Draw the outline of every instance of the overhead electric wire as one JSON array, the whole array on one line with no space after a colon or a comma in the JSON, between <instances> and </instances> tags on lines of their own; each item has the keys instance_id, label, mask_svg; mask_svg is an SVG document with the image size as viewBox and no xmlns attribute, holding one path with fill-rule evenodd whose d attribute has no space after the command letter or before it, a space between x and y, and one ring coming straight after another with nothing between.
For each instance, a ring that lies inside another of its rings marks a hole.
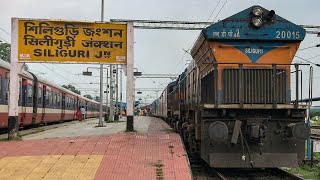
<instances>
[{"instance_id":1,"label":"overhead electric wire","mask_svg":"<svg viewBox=\"0 0 320 180\"><path fill-rule=\"evenodd\" d=\"M10 37L11 37L10 33L9 33L2 28L0 26L0 30L1 30L5 33ZM7 43L10 44L9 41L5 40L4 38L0 36L0 40L1 39Z\"/></svg>"},{"instance_id":2,"label":"overhead electric wire","mask_svg":"<svg viewBox=\"0 0 320 180\"><path fill-rule=\"evenodd\" d=\"M143 73L145 73L145 72L141 66L139 66L136 62L136 65L140 68ZM157 82L152 79L153 78L148 77L148 79L149 79L154 83L155 83Z\"/></svg>"},{"instance_id":3,"label":"overhead electric wire","mask_svg":"<svg viewBox=\"0 0 320 180\"><path fill-rule=\"evenodd\" d=\"M9 44L11 44L9 42L0 36L0 39Z\"/></svg>"},{"instance_id":4,"label":"overhead electric wire","mask_svg":"<svg viewBox=\"0 0 320 180\"><path fill-rule=\"evenodd\" d=\"M320 47L320 44L317 44L309 47L307 47L300 49L298 49L299 51L308 49L318 47Z\"/></svg>"},{"instance_id":5,"label":"overhead electric wire","mask_svg":"<svg viewBox=\"0 0 320 180\"><path fill-rule=\"evenodd\" d=\"M40 64L51 71L59 76L60 77L64 79L62 80L68 80L69 82L73 82L71 80L61 75L48 67L46 65L42 64ZM75 83L73 84L78 84L76 83Z\"/></svg>"},{"instance_id":6,"label":"overhead electric wire","mask_svg":"<svg viewBox=\"0 0 320 180\"><path fill-rule=\"evenodd\" d=\"M196 38L191 45L187 50L184 50L185 52L182 57L181 59L176 66L175 72L176 71L182 61L183 61L186 54L187 52L191 57L191 53L187 51L190 51L193 46L197 40ZM221 1L221 0L218 1L218 2L211 13L206 22L209 22L210 19L216 10ZM182 69L181 68L179 72L185 68L185 67L184 65ZM224 6L226 2L225 2L223 6L222 7ZM219 12L220 12L222 8L221 8Z\"/></svg>"},{"instance_id":7,"label":"overhead electric wire","mask_svg":"<svg viewBox=\"0 0 320 180\"><path fill-rule=\"evenodd\" d=\"M0 26L0 30L1 30L11 37L11 34L2 28Z\"/></svg>"},{"instance_id":8,"label":"overhead electric wire","mask_svg":"<svg viewBox=\"0 0 320 180\"><path fill-rule=\"evenodd\" d=\"M222 7L220 9L218 13L214 19L213 22L214 22L224 7L225 5L228 1L229 0L226 0Z\"/></svg>"},{"instance_id":9,"label":"overhead electric wire","mask_svg":"<svg viewBox=\"0 0 320 180\"><path fill-rule=\"evenodd\" d=\"M309 63L314 65L320 67L320 64L312 62L313 61L310 61L307 59L302 58L296 55L295 57L296 57L304 61L309 62ZM314 58L313 56L312 58ZM310 57L310 59L311 59L311 58Z\"/></svg>"},{"instance_id":10,"label":"overhead electric wire","mask_svg":"<svg viewBox=\"0 0 320 180\"><path fill-rule=\"evenodd\" d=\"M215 7L208 18L206 22L208 22L212 16L219 4L220 4L221 0L219 0Z\"/></svg>"}]
</instances>

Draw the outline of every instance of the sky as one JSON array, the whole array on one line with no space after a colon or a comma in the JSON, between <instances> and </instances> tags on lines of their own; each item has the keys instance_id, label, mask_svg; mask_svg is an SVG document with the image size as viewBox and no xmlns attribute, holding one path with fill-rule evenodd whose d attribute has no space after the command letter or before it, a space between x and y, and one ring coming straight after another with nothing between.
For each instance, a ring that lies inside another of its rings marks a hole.
<instances>
[{"instance_id":1,"label":"sky","mask_svg":"<svg viewBox=\"0 0 320 180\"><path fill-rule=\"evenodd\" d=\"M207 0L105 0L105 9L104 18L106 22L110 19L133 19L156 20L199 21L209 21L209 22L221 20L253 5L259 5L271 10L272 8L279 15L297 24L310 25L320 25L319 13L320 0ZM178 74L182 72L192 58L182 49L190 49L201 31L154 30L147 30L135 29L134 36L134 67L143 73L148 74ZM10 42L11 17L28 18L77 20L100 21L101 0L0 0L0 38ZM58 84L72 84L82 91L82 95L86 94L99 95L99 77L86 77L79 75L89 67L98 67L98 65L70 64L28 64L31 71L38 75ZM156 88L163 89L172 80L168 79L137 79L135 83L137 88ZM320 38L315 35L307 35L305 39L301 44L301 48L312 46L316 44L320 44ZM150 102L160 95L162 90L158 92L153 91L143 92L135 97ZM319 48L312 48L311 49L298 51L297 55L306 59L320 54ZM320 96L319 87L316 81L320 79L320 67L314 67L314 96ZM305 68L303 78L303 96L307 98L308 86L308 69ZM309 60L318 64L320 56ZM91 68L94 76L99 76L99 71ZM125 100L125 77L123 77L123 92ZM293 62L302 62L295 58Z\"/></svg>"}]
</instances>

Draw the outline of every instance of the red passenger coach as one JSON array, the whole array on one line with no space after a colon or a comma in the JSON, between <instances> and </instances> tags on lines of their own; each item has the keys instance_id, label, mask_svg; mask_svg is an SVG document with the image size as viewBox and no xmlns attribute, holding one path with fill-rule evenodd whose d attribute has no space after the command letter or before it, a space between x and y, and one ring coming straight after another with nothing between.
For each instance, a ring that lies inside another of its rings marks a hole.
<instances>
[{"instance_id":1,"label":"red passenger coach","mask_svg":"<svg viewBox=\"0 0 320 180\"><path fill-rule=\"evenodd\" d=\"M75 93L48 81L30 72L22 71L19 75L19 99L18 103L19 107L18 123L20 128L31 125L52 123L62 121L70 121L76 119L76 111L80 106L84 106L86 110L85 118L91 118L99 116L99 103L95 101L82 97ZM8 126L8 108L9 86L9 79L10 63L4 61L0 59L0 129L7 128Z\"/></svg>"}]
</instances>

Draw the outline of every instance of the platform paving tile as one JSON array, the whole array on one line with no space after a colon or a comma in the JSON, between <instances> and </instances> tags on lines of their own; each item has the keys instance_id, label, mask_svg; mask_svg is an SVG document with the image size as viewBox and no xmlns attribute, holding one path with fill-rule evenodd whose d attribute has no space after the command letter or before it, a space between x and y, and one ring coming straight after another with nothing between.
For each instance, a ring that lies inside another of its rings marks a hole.
<instances>
[{"instance_id":1,"label":"platform paving tile","mask_svg":"<svg viewBox=\"0 0 320 180\"><path fill-rule=\"evenodd\" d=\"M115 179L136 180L162 179L167 180L176 179L191 180L191 174L185 151L180 138L178 134L166 131L171 127L161 121L154 118L150 123L148 130L142 133L127 133L121 132L114 134L86 136L70 137L46 139L35 139L22 141L6 142L0 142L0 180L5 179L25 179L29 180L40 179L62 179L66 180L73 179L82 179L111 180Z\"/></svg>"}]
</instances>

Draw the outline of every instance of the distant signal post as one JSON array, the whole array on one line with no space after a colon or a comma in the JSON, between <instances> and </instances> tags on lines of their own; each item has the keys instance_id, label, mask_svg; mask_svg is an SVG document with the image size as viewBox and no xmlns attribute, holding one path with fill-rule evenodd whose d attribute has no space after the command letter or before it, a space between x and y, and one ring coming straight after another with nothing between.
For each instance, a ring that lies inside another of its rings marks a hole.
<instances>
[{"instance_id":1,"label":"distant signal post","mask_svg":"<svg viewBox=\"0 0 320 180\"><path fill-rule=\"evenodd\" d=\"M133 36L133 27L132 23L126 24L119 24L100 22L89 22L52 20L24 19L12 18L11 55L10 88L8 128L9 132L8 139L15 139L19 121L18 116L19 82L19 74L21 71L22 63L44 63L48 62L53 63L88 63L111 64L118 64L127 65L127 93L127 101L128 107L127 116L133 124L133 94L134 87L128 87L128 84L133 85L133 70ZM102 113L101 107L99 112Z\"/></svg>"}]
</instances>

